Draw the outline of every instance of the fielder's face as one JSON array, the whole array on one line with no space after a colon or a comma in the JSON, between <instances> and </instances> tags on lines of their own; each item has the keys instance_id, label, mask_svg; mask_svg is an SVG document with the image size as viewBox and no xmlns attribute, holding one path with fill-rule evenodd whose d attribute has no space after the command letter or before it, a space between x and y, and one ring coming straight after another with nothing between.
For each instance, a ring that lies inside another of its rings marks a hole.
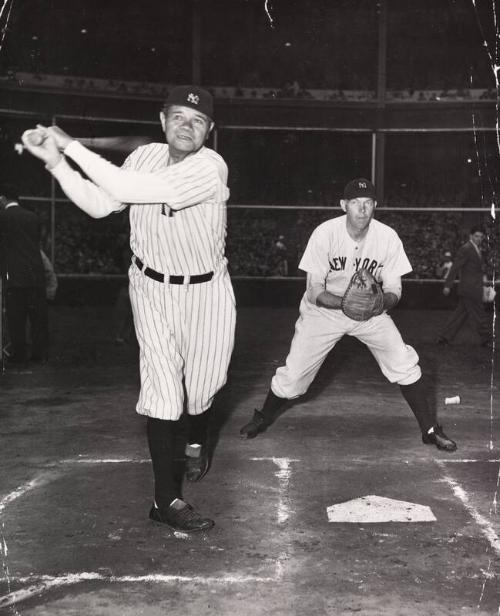
<instances>
[{"instance_id":1,"label":"fielder's face","mask_svg":"<svg viewBox=\"0 0 500 616\"><path fill-rule=\"evenodd\" d=\"M371 198L362 197L359 197L347 200L341 200L341 205L347 216L347 226L358 233L361 233L367 229L373 217L376 205L376 201Z\"/></svg>"},{"instance_id":2,"label":"fielder's face","mask_svg":"<svg viewBox=\"0 0 500 616\"><path fill-rule=\"evenodd\" d=\"M183 158L189 154L196 152L201 148L213 127L213 122L204 114L192 108L178 105L173 105L168 108L166 113L162 111L160 115L161 124L164 131L171 155Z\"/></svg>"}]
</instances>

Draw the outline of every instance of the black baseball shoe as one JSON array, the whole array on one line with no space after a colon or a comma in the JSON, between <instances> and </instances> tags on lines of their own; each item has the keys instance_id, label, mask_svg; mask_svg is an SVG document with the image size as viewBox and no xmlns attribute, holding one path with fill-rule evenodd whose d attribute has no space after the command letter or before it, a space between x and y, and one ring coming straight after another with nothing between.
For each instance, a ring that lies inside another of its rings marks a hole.
<instances>
[{"instance_id":1,"label":"black baseball shoe","mask_svg":"<svg viewBox=\"0 0 500 616\"><path fill-rule=\"evenodd\" d=\"M433 432L429 433L422 433L422 443L429 445L434 445L440 450L451 452L455 452L457 448L457 444L452 440L444 433L441 425L435 424Z\"/></svg>"},{"instance_id":2,"label":"black baseball shoe","mask_svg":"<svg viewBox=\"0 0 500 616\"><path fill-rule=\"evenodd\" d=\"M270 424L265 418L262 412L256 409L255 408L253 417L251 421L244 425L240 430L240 437L242 438L251 439L256 437L260 433L264 431Z\"/></svg>"},{"instance_id":3,"label":"black baseball shoe","mask_svg":"<svg viewBox=\"0 0 500 616\"><path fill-rule=\"evenodd\" d=\"M188 481L193 482L199 481L205 476L209 469L210 463L209 455L205 446L200 447L199 456L193 456L187 455L185 467L185 476Z\"/></svg>"},{"instance_id":4,"label":"black baseball shoe","mask_svg":"<svg viewBox=\"0 0 500 616\"><path fill-rule=\"evenodd\" d=\"M167 509L160 509L153 505L149 514L149 518L154 521L165 524L176 530L186 532L196 532L208 530L214 526L215 522L208 518L204 518L194 510L192 506L180 499L176 499Z\"/></svg>"}]
</instances>

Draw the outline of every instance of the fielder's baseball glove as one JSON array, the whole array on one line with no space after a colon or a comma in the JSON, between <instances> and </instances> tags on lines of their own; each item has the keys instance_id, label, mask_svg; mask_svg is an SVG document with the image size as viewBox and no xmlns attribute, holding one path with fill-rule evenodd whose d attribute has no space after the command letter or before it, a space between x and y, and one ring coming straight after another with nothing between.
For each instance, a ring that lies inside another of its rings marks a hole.
<instances>
[{"instance_id":1,"label":"fielder's baseball glove","mask_svg":"<svg viewBox=\"0 0 500 616\"><path fill-rule=\"evenodd\" d=\"M381 288L371 273L365 269L360 269L354 273L346 290L341 302L341 308L344 314L350 318L357 321L364 321L383 312L383 293Z\"/></svg>"}]
</instances>

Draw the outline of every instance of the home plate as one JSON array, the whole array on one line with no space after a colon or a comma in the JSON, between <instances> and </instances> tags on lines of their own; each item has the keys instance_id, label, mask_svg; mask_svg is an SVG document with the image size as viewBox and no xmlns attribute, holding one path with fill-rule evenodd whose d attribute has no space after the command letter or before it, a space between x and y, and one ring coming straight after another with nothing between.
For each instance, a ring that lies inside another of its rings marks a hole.
<instances>
[{"instance_id":1,"label":"home plate","mask_svg":"<svg viewBox=\"0 0 500 616\"><path fill-rule=\"evenodd\" d=\"M359 523L405 522L434 522L436 519L430 507L413 503L372 495L368 495L359 498L327 507L328 522Z\"/></svg>"}]
</instances>

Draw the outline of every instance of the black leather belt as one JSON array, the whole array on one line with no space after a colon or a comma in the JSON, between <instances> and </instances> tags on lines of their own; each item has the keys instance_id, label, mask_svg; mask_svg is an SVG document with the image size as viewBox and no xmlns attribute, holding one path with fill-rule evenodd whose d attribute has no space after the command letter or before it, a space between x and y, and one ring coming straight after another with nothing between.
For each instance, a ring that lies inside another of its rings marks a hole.
<instances>
[{"instance_id":1,"label":"black leather belt","mask_svg":"<svg viewBox=\"0 0 500 616\"><path fill-rule=\"evenodd\" d=\"M136 266L147 276L154 280L162 283L167 282L171 284L176 284L180 285L187 284L196 284L210 281L214 275L214 271L203 274L190 276L174 275L165 275L154 270L148 267L145 267L143 262L137 257L134 258Z\"/></svg>"}]
</instances>

